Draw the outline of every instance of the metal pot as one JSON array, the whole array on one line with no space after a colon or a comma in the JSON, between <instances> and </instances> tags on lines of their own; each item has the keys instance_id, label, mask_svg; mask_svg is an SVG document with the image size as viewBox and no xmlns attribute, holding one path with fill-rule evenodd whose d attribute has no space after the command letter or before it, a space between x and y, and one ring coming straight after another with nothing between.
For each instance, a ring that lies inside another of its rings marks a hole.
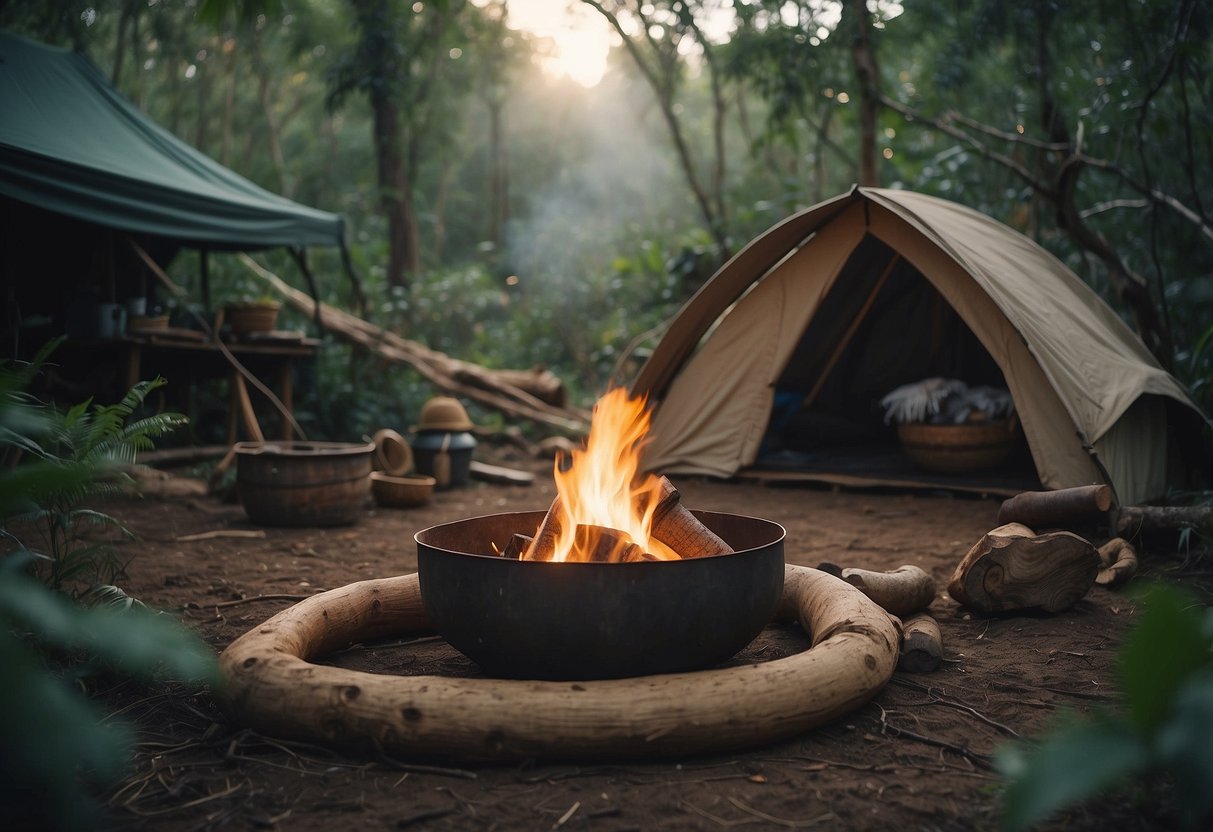
<instances>
[{"instance_id":1,"label":"metal pot","mask_svg":"<svg viewBox=\"0 0 1213 832\"><path fill-rule=\"evenodd\" d=\"M493 554L492 543L502 549L513 533L533 534L545 514L541 511L484 516L435 526L417 533L420 584L426 610L441 636L491 675L518 678L560 680L616 678L701 669L726 661L751 641L773 617L782 596L784 529L777 523L745 516L697 511L694 515L735 549L734 554L696 559L626 563L558 563L507 559Z\"/></svg>"}]
</instances>

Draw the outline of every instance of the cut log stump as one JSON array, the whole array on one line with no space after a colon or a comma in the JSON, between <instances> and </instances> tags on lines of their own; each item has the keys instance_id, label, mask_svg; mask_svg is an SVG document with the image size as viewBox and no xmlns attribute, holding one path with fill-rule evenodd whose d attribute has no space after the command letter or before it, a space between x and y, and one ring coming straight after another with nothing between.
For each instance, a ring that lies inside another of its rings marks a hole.
<instances>
[{"instance_id":1,"label":"cut log stump","mask_svg":"<svg viewBox=\"0 0 1213 832\"><path fill-rule=\"evenodd\" d=\"M1069 607L1086 595L1094 583L1101 564L1099 554L1091 543L1075 534L1062 531L1037 535L1029 528L1019 523L1010 523L998 527L985 535L972 547L957 567L948 585L948 593L961 604L983 613L1001 613L1033 608L1056 612Z\"/></svg>"},{"instance_id":2,"label":"cut log stump","mask_svg":"<svg viewBox=\"0 0 1213 832\"><path fill-rule=\"evenodd\" d=\"M913 673L924 673L936 671L941 666L943 653L941 633L938 624L932 616L922 613L903 620L903 639L898 666L899 671Z\"/></svg>"}]
</instances>

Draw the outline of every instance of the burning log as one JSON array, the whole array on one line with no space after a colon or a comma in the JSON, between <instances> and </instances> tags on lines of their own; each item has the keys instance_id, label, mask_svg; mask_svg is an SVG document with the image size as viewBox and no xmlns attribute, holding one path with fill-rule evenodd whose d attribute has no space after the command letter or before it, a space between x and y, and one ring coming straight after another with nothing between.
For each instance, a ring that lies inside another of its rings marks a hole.
<instances>
[{"instance_id":1,"label":"burning log","mask_svg":"<svg viewBox=\"0 0 1213 832\"><path fill-rule=\"evenodd\" d=\"M526 550L533 543L533 538L524 534L516 533L512 535L505 548L501 553L501 557L516 560L521 558Z\"/></svg>"},{"instance_id":2,"label":"burning log","mask_svg":"<svg viewBox=\"0 0 1213 832\"><path fill-rule=\"evenodd\" d=\"M550 560L554 555L559 538L562 532L562 520L563 508L561 499L558 494L554 499L533 538L530 545L522 555L522 559L531 560Z\"/></svg>"},{"instance_id":3,"label":"burning log","mask_svg":"<svg viewBox=\"0 0 1213 832\"><path fill-rule=\"evenodd\" d=\"M652 529L653 536L683 558L707 557L733 553L732 547L703 524L681 502L680 493L664 475L661 479L662 495L654 513Z\"/></svg>"},{"instance_id":4,"label":"burning log","mask_svg":"<svg viewBox=\"0 0 1213 832\"><path fill-rule=\"evenodd\" d=\"M644 560L644 551L623 532L605 527L579 523L574 530L575 550L588 553L587 562L633 562Z\"/></svg>"},{"instance_id":5,"label":"burning log","mask_svg":"<svg viewBox=\"0 0 1213 832\"><path fill-rule=\"evenodd\" d=\"M1035 607L1054 612L1067 608L1085 596L1093 584L1100 566L1100 557L1094 546L1086 540L1070 532L1060 531L1037 535L1028 527L1011 522L990 531L975 544L958 565L948 585L948 592L959 603L985 613L1005 612Z\"/></svg>"},{"instance_id":6,"label":"burning log","mask_svg":"<svg viewBox=\"0 0 1213 832\"><path fill-rule=\"evenodd\" d=\"M696 518L692 512L681 504L679 492L667 478L661 477L662 495L654 511L652 525L652 538L683 559L707 557L734 553L733 548ZM523 558L529 560L549 560L553 558L559 539L563 532L563 505L561 497L556 495ZM624 532L600 526L583 526L579 524L575 532L578 536L576 546L581 551L595 551L589 559L598 561L601 551L615 551L614 542L594 542L589 529L597 530L614 541L628 537ZM663 559L647 553L628 538L637 551L627 555L634 560L643 559L654 560ZM625 547L618 547L618 551L625 552Z\"/></svg>"},{"instance_id":7,"label":"burning log","mask_svg":"<svg viewBox=\"0 0 1213 832\"><path fill-rule=\"evenodd\" d=\"M220 657L220 700L231 718L266 734L328 744L363 753L451 758L472 762L497 762L535 758L630 759L674 757L752 747L793 736L849 713L875 696L890 680L898 657L899 633L887 614L854 587L817 570L788 565L779 619L799 621L812 638L811 650L765 663L704 671L577 683L443 677L382 675L311 663L312 659L362 640L431 632L416 574L361 582L313 596L281 612L234 641Z\"/></svg>"},{"instance_id":8,"label":"burning log","mask_svg":"<svg viewBox=\"0 0 1213 832\"><path fill-rule=\"evenodd\" d=\"M904 672L915 673L933 672L938 669L942 661L942 639L938 624L934 618L928 614L923 613L911 617L903 621L903 640L898 665L898 669Z\"/></svg>"},{"instance_id":9,"label":"burning log","mask_svg":"<svg viewBox=\"0 0 1213 832\"><path fill-rule=\"evenodd\" d=\"M900 617L928 608L934 599L936 588L931 576L919 567L912 565L903 565L890 572L878 572L855 568L841 568L831 563L821 563L818 568L836 576L857 588L891 614Z\"/></svg>"}]
</instances>

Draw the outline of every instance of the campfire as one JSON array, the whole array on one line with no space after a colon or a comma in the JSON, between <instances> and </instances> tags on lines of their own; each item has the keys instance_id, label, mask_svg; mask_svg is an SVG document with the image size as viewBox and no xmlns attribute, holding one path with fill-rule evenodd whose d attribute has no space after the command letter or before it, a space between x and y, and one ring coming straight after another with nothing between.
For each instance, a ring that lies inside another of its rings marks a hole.
<instances>
[{"instance_id":1,"label":"campfire","mask_svg":"<svg viewBox=\"0 0 1213 832\"><path fill-rule=\"evenodd\" d=\"M629 398L623 388L615 388L601 398L594 409L590 432L584 448L557 458L553 472L558 494L534 535L515 534L501 552L504 556L529 560L564 562L631 562L705 557L733 553L733 549L681 504L679 492L667 478L640 472L641 455L647 440L650 418L644 398Z\"/></svg>"},{"instance_id":2,"label":"campfire","mask_svg":"<svg viewBox=\"0 0 1213 832\"><path fill-rule=\"evenodd\" d=\"M784 565L784 528L766 519L684 508L668 480L638 475L649 417L643 405L615 391L599 403L586 447L555 467L560 490L550 509L480 516L432 526L417 533L418 573L360 582L311 597L247 633L223 652L225 707L261 730L359 749L488 761L557 757L632 759L749 747L815 727L864 703L887 683L897 659L900 634L888 614L853 585L817 569ZM493 679L375 674L313 664L310 660L355 641L434 630ZM813 640L811 650L767 662L722 667L773 620L799 621Z\"/></svg>"},{"instance_id":3,"label":"campfire","mask_svg":"<svg viewBox=\"0 0 1213 832\"><path fill-rule=\"evenodd\" d=\"M783 528L765 519L689 510L667 478L639 473L650 418L645 403L618 389L607 393L596 405L586 446L555 463L557 494L548 510L470 518L418 532L419 575L427 611L441 636L492 675L539 679L602 679L695 669L723 663L751 641L774 616L783 587Z\"/></svg>"}]
</instances>

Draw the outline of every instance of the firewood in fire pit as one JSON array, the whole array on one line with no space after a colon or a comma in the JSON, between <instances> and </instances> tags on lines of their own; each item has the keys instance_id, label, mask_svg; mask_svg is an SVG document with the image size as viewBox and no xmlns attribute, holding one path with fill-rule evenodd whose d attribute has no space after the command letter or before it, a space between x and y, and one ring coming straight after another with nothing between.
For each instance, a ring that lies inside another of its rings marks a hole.
<instances>
[{"instance_id":1,"label":"firewood in fire pit","mask_svg":"<svg viewBox=\"0 0 1213 832\"><path fill-rule=\"evenodd\" d=\"M554 499L539 527L536 532L530 545L522 555L522 559L535 560L550 560L555 552L556 545L562 529L561 517L562 511L562 500L558 494Z\"/></svg>"},{"instance_id":2,"label":"firewood in fire pit","mask_svg":"<svg viewBox=\"0 0 1213 832\"><path fill-rule=\"evenodd\" d=\"M635 562L645 559L643 550L625 533L615 529L587 524L578 524L574 530L575 550L588 553L587 561L592 562Z\"/></svg>"},{"instance_id":3,"label":"firewood in fire pit","mask_svg":"<svg viewBox=\"0 0 1213 832\"><path fill-rule=\"evenodd\" d=\"M501 553L501 557L509 559L520 559L527 548L531 545L533 538L520 533L516 533L512 535L505 548Z\"/></svg>"},{"instance_id":4,"label":"firewood in fire pit","mask_svg":"<svg viewBox=\"0 0 1213 832\"><path fill-rule=\"evenodd\" d=\"M713 556L734 553L732 547L703 524L680 502L680 493L666 477L661 477L662 497L654 513L652 533L655 538L685 559Z\"/></svg>"}]
</instances>

